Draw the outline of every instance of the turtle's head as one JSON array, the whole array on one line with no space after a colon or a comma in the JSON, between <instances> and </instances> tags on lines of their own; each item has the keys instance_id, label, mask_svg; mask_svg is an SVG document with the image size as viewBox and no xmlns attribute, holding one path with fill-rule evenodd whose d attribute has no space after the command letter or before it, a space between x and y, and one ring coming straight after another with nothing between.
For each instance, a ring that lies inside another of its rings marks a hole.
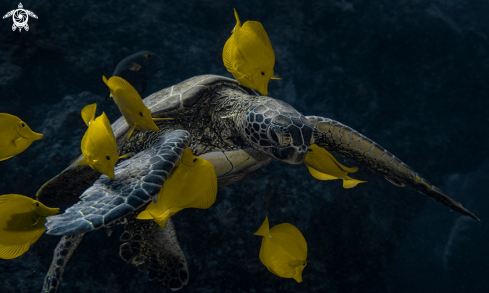
<instances>
[{"instance_id":1,"label":"turtle's head","mask_svg":"<svg viewBox=\"0 0 489 293\"><path fill-rule=\"evenodd\" d=\"M285 102L273 99L271 99L251 106L243 117L242 134L248 144L278 160L292 164L298 164L302 163L307 153L309 147L318 136L317 130L310 121Z\"/></svg>"}]
</instances>

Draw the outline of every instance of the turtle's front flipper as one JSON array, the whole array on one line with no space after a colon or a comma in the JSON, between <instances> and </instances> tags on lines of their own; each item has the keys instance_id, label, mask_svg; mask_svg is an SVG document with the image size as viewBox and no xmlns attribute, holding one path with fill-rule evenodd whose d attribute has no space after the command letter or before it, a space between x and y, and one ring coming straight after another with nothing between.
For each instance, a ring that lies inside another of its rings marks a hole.
<instances>
[{"instance_id":1,"label":"turtle's front flipper","mask_svg":"<svg viewBox=\"0 0 489 293\"><path fill-rule=\"evenodd\" d=\"M54 251L53 259L48 272L45 278L43 286L42 293L56 293L59 285L62 280L64 270L74 251L78 246L83 239L84 233L79 234L67 235L62 237L62 238L56 247Z\"/></svg>"},{"instance_id":2,"label":"turtle's front flipper","mask_svg":"<svg viewBox=\"0 0 489 293\"><path fill-rule=\"evenodd\" d=\"M125 226L125 232L121 235L120 240L124 242L120 247L120 256L128 263L133 264L141 271L148 271L148 275L150 280L156 279L163 282L163 284L173 290L178 290L187 284L189 275L185 256L179 245L171 218L167 222L166 226L163 230L153 221L137 220L133 214L126 219L128 220Z\"/></svg>"},{"instance_id":3,"label":"turtle's front flipper","mask_svg":"<svg viewBox=\"0 0 489 293\"><path fill-rule=\"evenodd\" d=\"M151 200L155 201L162 185L188 145L190 140L190 134L183 130L169 130L160 140L140 153L121 163L115 169L115 180L110 180L107 176L103 175L88 189L80 197L81 201L66 210L64 214L47 217L47 234L54 235L63 235L81 233L101 228L110 224L144 206Z\"/></svg>"},{"instance_id":4,"label":"turtle's front flipper","mask_svg":"<svg viewBox=\"0 0 489 293\"><path fill-rule=\"evenodd\" d=\"M396 185L401 187L407 185L456 211L473 218L479 220L476 216L466 209L459 203L450 198L437 188L424 179L419 177L417 173L389 152L371 140L347 126L330 119L314 116L307 117L318 130L319 135L315 143L329 151L333 151L345 157L351 158L360 163L366 166L375 172L385 176L387 180Z\"/></svg>"}]
</instances>

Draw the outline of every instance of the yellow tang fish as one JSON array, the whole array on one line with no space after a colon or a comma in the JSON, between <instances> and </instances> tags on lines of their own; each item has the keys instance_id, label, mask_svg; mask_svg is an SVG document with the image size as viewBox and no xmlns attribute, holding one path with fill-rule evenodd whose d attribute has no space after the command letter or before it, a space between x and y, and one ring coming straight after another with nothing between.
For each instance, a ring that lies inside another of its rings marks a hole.
<instances>
[{"instance_id":1,"label":"yellow tang fish","mask_svg":"<svg viewBox=\"0 0 489 293\"><path fill-rule=\"evenodd\" d=\"M159 129L153 120L172 120L172 118L152 118L151 112L143 102L139 94L131 84L124 79L118 76L113 76L108 79L103 75L103 80L110 90L110 94L113 98L125 120L128 125L132 127L127 137L127 140L131 136L134 130L143 131L151 130L156 132Z\"/></svg>"},{"instance_id":2,"label":"yellow tang fish","mask_svg":"<svg viewBox=\"0 0 489 293\"><path fill-rule=\"evenodd\" d=\"M307 263L307 244L301 232L294 226L288 223L279 224L269 230L269 223L267 216L259 229L254 235L263 236L259 257L262 262L270 272L280 277L287 278L294 278L298 283L302 282L302 272Z\"/></svg>"},{"instance_id":3,"label":"yellow tang fish","mask_svg":"<svg viewBox=\"0 0 489 293\"><path fill-rule=\"evenodd\" d=\"M22 195L12 194L0 195L0 258L5 259L12 259L18 257L26 252L32 244L36 242L46 229L44 225L46 222L45 217L54 215L58 213L59 208L49 208L38 201Z\"/></svg>"},{"instance_id":4,"label":"yellow tang fish","mask_svg":"<svg viewBox=\"0 0 489 293\"><path fill-rule=\"evenodd\" d=\"M149 220L153 219L161 228L165 228L168 218L185 208L193 208L206 209L215 203L218 185L216 172L213 165L206 160L193 155L190 149L186 148L181 158L176 164L170 176L163 185L158 195L157 203L151 202L146 209L137 216L137 219L144 220Z\"/></svg>"},{"instance_id":5,"label":"yellow tang fish","mask_svg":"<svg viewBox=\"0 0 489 293\"><path fill-rule=\"evenodd\" d=\"M224 46L222 56L224 64L227 70L232 73L236 80L241 84L252 89L256 89L263 95L268 95L268 83L270 79L281 79L274 76L275 55L269 38L262 24L256 21L247 21L242 26L235 8L234 12L236 19L236 25L232 32L232 34Z\"/></svg>"},{"instance_id":6,"label":"yellow tang fish","mask_svg":"<svg viewBox=\"0 0 489 293\"><path fill-rule=\"evenodd\" d=\"M22 152L30 146L33 141L41 139L44 136L31 130L29 126L23 121L17 117L13 115L5 113L0 113L0 161L8 159Z\"/></svg>"},{"instance_id":7,"label":"yellow tang fish","mask_svg":"<svg viewBox=\"0 0 489 293\"><path fill-rule=\"evenodd\" d=\"M115 138L109 121L105 113L96 118L95 119L96 104L91 104L84 107L80 113L88 128L81 142L81 149L84 159L77 164L80 165L88 165L95 170L108 176L111 180L115 178L114 169L116 163L118 159L132 155L132 152L119 157Z\"/></svg>"},{"instance_id":8,"label":"yellow tang fish","mask_svg":"<svg viewBox=\"0 0 489 293\"><path fill-rule=\"evenodd\" d=\"M329 152L315 144L314 144L309 147L308 152L304 161L311 175L315 178L321 180L328 180L343 179L343 187L347 189L355 187L357 184L367 182L362 180L353 179L348 176L348 173L354 173L359 169L356 167L349 168L339 163Z\"/></svg>"}]
</instances>

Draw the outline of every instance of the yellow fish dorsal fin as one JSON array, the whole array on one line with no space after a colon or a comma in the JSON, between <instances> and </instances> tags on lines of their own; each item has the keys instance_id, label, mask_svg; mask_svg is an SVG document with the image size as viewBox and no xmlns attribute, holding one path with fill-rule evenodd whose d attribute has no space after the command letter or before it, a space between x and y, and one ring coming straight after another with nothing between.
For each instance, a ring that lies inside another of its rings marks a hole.
<instances>
[{"instance_id":1,"label":"yellow fish dorsal fin","mask_svg":"<svg viewBox=\"0 0 489 293\"><path fill-rule=\"evenodd\" d=\"M135 88L131 84L121 77L117 76L112 76L108 81L107 85L108 85L111 90L111 91L115 92L119 89L122 89L126 91L129 95L138 97L140 100L141 98L139 94Z\"/></svg>"},{"instance_id":2,"label":"yellow fish dorsal fin","mask_svg":"<svg viewBox=\"0 0 489 293\"><path fill-rule=\"evenodd\" d=\"M260 227L257 232L254 233L254 235L261 236L267 237L270 233L269 224L269 222L267 215L264 221Z\"/></svg>"},{"instance_id":3,"label":"yellow fish dorsal fin","mask_svg":"<svg viewBox=\"0 0 489 293\"><path fill-rule=\"evenodd\" d=\"M231 57L231 53L234 42L233 37L234 39L234 35L232 35L226 42L224 47L222 56L224 65L229 72L230 72L234 71Z\"/></svg>"},{"instance_id":4,"label":"yellow fish dorsal fin","mask_svg":"<svg viewBox=\"0 0 489 293\"><path fill-rule=\"evenodd\" d=\"M252 31L264 45L266 50L267 50L266 54L272 54L268 57L272 58L273 56L273 62L275 59L274 52L268 35L265 30L263 26L260 22L254 21L247 21L243 24L242 29Z\"/></svg>"},{"instance_id":5,"label":"yellow fish dorsal fin","mask_svg":"<svg viewBox=\"0 0 489 293\"><path fill-rule=\"evenodd\" d=\"M270 233L277 243L291 255L295 259L307 259L307 244L305 239L301 232L293 225L289 223L283 223L273 227L270 231Z\"/></svg>"},{"instance_id":6,"label":"yellow fish dorsal fin","mask_svg":"<svg viewBox=\"0 0 489 293\"><path fill-rule=\"evenodd\" d=\"M239 30L241 27L241 23L239 17L235 8L233 8L235 17L236 18L236 22L235 31Z\"/></svg>"},{"instance_id":7,"label":"yellow fish dorsal fin","mask_svg":"<svg viewBox=\"0 0 489 293\"><path fill-rule=\"evenodd\" d=\"M21 195L13 194L7 194L5 195L1 195L0 198L0 209L2 205L5 204L11 200L16 198L17 197Z\"/></svg>"},{"instance_id":8,"label":"yellow fish dorsal fin","mask_svg":"<svg viewBox=\"0 0 489 293\"><path fill-rule=\"evenodd\" d=\"M96 107L97 107L96 103L92 104L91 104L84 107L81 112L82 119L83 119L87 126L89 126L90 121L93 121L95 118Z\"/></svg>"},{"instance_id":9,"label":"yellow fish dorsal fin","mask_svg":"<svg viewBox=\"0 0 489 293\"><path fill-rule=\"evenodd\" d=\"M105 78L104 74L102 78L105 84L108 85L108 81L106 77Z\"/></svg>"},{"instance_id":10,"label":"yellow fish dorsal fin","mask_svg":"<svg viewBox=\"0 0 489 293\"><path fill-rule=\"evenodd\" d=\"M98 118L100 118L102 120L102 124L105 129L106 129L109 134L110 135L114 136L113 133L110 122L108 119L104 111ZM115 136L114 139L115 141Z\"/></svg>"}]
</instances>

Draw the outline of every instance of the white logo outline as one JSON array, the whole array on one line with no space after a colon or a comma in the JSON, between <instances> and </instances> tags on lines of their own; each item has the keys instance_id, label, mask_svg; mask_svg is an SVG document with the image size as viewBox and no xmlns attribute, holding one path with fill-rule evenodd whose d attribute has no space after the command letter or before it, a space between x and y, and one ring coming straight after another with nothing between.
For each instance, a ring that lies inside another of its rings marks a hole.
<instances>
[{"instance_id":1,"label":"white logo outline","mask_svg":"<svg viewBox=\"0 0 489 293\"><path fill-rule=\"evenodd\" d=\"M3 18L4 19L11 16L13 21L12 31L14 31L18 28L20 33L22 28L24 28L26 32L30 29L27 23L28 21L29 16L38 19L38 16L32 12L28 10L24 9L22 3L19 3L18 8L19 9L13 10L4 15Z\"/></svg>"}]
</instances>

